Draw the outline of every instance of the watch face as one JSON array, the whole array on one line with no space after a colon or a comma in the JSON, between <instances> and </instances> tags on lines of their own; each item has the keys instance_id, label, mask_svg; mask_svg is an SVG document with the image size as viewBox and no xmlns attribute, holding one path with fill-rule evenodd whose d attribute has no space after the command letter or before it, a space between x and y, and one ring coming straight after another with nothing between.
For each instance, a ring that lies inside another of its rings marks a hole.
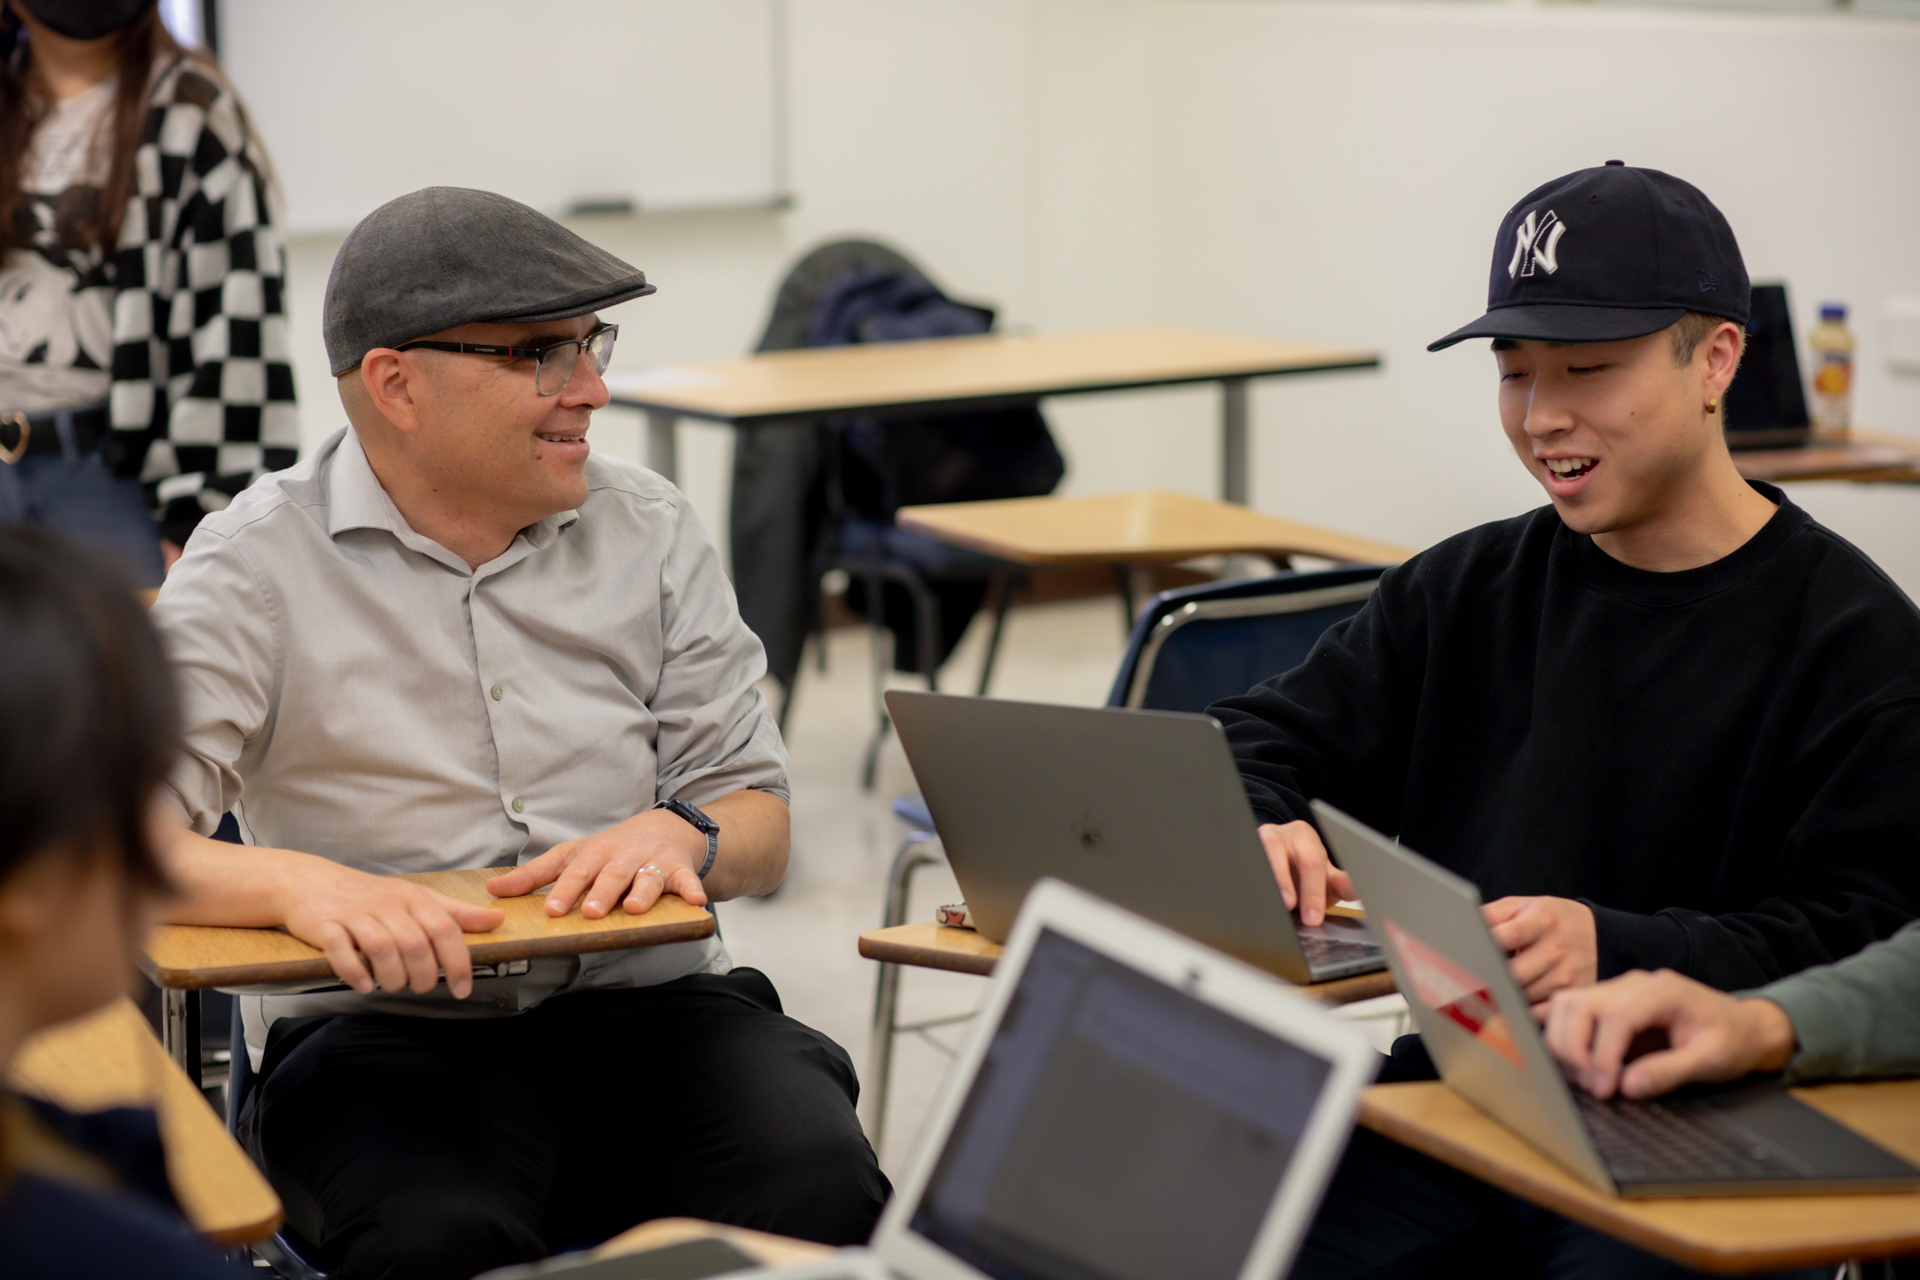
<instances>
[{"instance_id":1,"label":"watch face","mask_svg":"<svg viewBox=\"0 0 1920 1280\"><path fill-rule=\"evenodd\" d=\"M663 802L663 807L670 809L704 833L710 834L717 833L718 825L698 808L687 802L676 800Z\"/></svg>"}]
</instances>

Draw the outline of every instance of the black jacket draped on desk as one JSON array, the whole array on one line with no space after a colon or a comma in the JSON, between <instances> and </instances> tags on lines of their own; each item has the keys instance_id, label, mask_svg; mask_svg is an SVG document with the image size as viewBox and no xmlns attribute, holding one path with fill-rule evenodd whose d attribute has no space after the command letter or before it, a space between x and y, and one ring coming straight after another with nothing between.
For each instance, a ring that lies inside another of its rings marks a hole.
<instances>
[{"instance_id":1,"label":"black jacket draped on desk","mask_svg":"<svg viewBox=\"0 0 1920 1280\"><path fill-rule=\"evenodd\" d=\"M1781 508L1747 545L1707 567L1667 574L1630 569L1563 525L1550 507L1458 535L1387 573L1365 609L1328 632L1303 665L1211 710L1224 722L1261 822L1308 818L1307 799L1325 799L1475 882L1487 900L1515 893L1581 898L1596 912L1600 976L1665 965L1724 989L1744 988L1853 953L1920 912L1920 612L1874 564L1768 486L1756 485Z\"/></svg>"}]
</instances>

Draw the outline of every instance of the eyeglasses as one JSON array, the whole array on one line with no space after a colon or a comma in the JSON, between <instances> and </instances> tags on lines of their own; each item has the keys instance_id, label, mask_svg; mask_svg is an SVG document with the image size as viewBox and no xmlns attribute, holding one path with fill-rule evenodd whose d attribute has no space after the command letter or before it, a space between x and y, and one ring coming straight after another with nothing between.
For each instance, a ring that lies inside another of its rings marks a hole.
<instances>
[{"instance_id":1,"label":"eyeglasses","mask_svg":"<svg viewBox=\"0 0 1920 1280\"><path fill-rule=\"evenodd\" d=\"M528 347L421 340L411 341L396 347L399 352L417 348L451 352L536 360L535 383L538 394L545 396L557 395L571 381L579 356L583 351L592 363L596 375L605 373L618 332L618 325L602 324L580 339L565 340L537 347Z\"/></svg>"}]
</instances>

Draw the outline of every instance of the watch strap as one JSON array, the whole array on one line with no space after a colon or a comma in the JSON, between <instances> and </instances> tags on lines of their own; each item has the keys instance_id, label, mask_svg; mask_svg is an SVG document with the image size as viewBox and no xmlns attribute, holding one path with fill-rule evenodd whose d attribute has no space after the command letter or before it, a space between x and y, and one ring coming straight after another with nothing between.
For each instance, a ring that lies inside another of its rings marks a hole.
<instances>
[{"instance_id":1,"label":"watch strap","mask_svg":"<svg viewBox=\"0 0 1920 1280\"><path fill-rule=\"evenodd\" d=\"M709 816L692 804L677 799L658 801L655 808L668 810L680 817L705 835L707 842L707 856L696 873L703 881L717 859L719 826Z\"/></svg>"}]
</instances>

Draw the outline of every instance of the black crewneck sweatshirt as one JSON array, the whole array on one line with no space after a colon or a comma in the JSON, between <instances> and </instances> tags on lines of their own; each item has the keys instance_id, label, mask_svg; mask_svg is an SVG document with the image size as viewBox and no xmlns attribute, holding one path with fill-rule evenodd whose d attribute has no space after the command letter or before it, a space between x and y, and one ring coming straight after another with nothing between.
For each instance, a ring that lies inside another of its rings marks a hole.
<instances>
[{"instance_id":1,"label":"black crewneck sweatshirt","mask_svg":"<svg viewBox=\"0 0 1920 1280\"><path fill-rule=\"evenodd\" d=\"M1224 723L1261 822L1309 818L1308 799L1325 799L1474 882L1488 901L1513 893L1581 899L1595 910L1601 978L1635 967L1670 967L1725 990L1747 987L1851 954L1920 913L1920 611L1869 559L1769 486L1756 485L1779 509L1748 543L1716 563L1677 573L1650 573L1620 563L1563 524L1550 506L1455 536L1387 573L1361 613L1327 632L1302 665L1210 710Z\"/></svg>"}]
</instances>

